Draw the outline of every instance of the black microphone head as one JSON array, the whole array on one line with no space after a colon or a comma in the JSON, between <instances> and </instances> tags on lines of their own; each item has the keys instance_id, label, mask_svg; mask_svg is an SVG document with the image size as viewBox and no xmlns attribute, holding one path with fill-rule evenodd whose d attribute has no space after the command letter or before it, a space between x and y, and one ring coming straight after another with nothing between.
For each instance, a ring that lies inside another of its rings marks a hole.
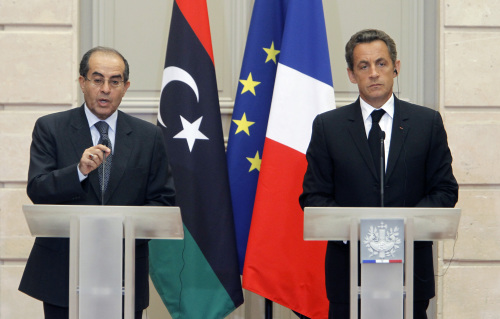
<instances>
[{"instance_id":1,"label":"black microphone head","mask_svg":"<svg viewBox=\"0 0 500 319\"><path fill-rule=\"evenodd\" d=\"M384 131L381 131L380 134L380 139L385 140L385 137L386 135Z\"/></svg>"}]
</instances>

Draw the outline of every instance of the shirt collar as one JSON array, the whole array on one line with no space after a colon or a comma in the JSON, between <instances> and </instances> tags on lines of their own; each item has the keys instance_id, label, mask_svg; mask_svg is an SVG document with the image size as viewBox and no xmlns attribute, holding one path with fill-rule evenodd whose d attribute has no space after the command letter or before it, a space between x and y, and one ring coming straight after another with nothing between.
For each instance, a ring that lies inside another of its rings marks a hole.
<instances>
[{"instance_id":1,"label":"shirt collar","mask_svg":"<svg viewBox=\"0 0 500 319\"><path fill-rule=\"evenodd\" d=\"M89 125L90 129L96 123L102 120L98 118L98 117L89 110L86 104L85 105L84 109ZM116 132L116 125L117 121L118 113L116 110L114 113L105 120L104 121L108 124L110 129Z\"/></svg>"},{"instance_id":2,"label":"shirt collar","mask_svg":"<svg viewBox=\"0 0 500 319\"><path fill-rule=\"evenodd\" d=\"M373 111L377 109L373 107L369 104L366 102L360 97L360 104L362 113L363 121L366 121ZM394 95L391 95L391 96L385 104L380 108L379 109L383 109L392 119L394 116Z\"/></svg>"}]
</instances>

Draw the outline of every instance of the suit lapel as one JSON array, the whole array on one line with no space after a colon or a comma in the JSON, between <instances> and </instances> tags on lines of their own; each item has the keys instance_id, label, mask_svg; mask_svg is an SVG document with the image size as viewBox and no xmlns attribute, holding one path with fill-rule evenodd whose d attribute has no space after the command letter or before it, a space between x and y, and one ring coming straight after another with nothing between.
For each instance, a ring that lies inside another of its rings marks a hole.
<instances>
[{"instance_id":1,"label":"suit lapel","mask_svg":"<svg viewBox=\"0 0 500 319\"><path fill-rule=\"evenodd\" d=\"M374 162L369 147L367 139L366 132L361 111L360 103L358 99L352 106L352 111L349 115L348 120L350 123L349 127L349 131L353 139L356 146L360 152L362 157L366 163L373 175L377 178L377 174Z\"/></svg>"},{"instance_id":2,"label":"suit lapel","mask_svg":"<svg viewBox=\"0 0 500 319\"><path fill-rule=\"evenodd\" d=\"M71 134L70 139L73 145L75 153L79 159L82 154L82 150L92 146L92 139L88 125L88 122L85 115L84 111L83 106L75 111L78 116L72 116L70 120L70 124L73 130L69 133Z\"/></svg>"},{"instance_id":3,"label":"suit lapel","mask_svg":"<svg viewBox=\"0 0 500 319\"><path fill-rule=\"evenodd\" d=\"M133 149L133 145L131 136L132 130L123 113L119 112L118 114L114 147L113 160L110 174L110 178L104 200L104 205L110 199L120 182L127 166L128 160Z\"/></svg>"},{"instance_id":4,"label":"suit lapel","mask_svg":"<svg viewBox=\"0 0 500 319\"><path fill-rule=\"evenodd\" d=\"M387 168L386 173L386 180L388 181L390 177L393 172L400 154L410 127L408 122L409 118L408 110L402 103L399 99L395 98L394 107L395 107L391 138Z\"/></svg>"}]
</instances>

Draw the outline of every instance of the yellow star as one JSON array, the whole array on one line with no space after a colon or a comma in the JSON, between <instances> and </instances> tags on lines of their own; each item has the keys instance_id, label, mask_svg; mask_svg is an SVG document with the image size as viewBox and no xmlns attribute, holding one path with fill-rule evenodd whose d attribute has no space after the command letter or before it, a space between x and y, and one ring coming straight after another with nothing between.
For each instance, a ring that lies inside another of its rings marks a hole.
<instances>
[{"instance_id":1,"label":"yellow star","mask_svg":"<svg viewBox=\"0 0 500 319\"><path fill-rule=\"evenodd\" d=\"M274 47L274 43L273 41L270 48L263 48L264 51L268 54L265 63L266 63L271 60L273 60L276 65L277 62L276 57L280 52L279 50L275 50Z\"/></svg>"},{"instance_id":2,"label":"yellow star","mask_svg":"<svg viewBox=\"0 0 500 319\"><path fill-rule=\"evenodd\" d=\"M238 126L237 130L236 130L235 134L237 134L242 131L246 132L248 136L250 136L249 129L248 129L251 125L255 124L255 122L247 121L246 114L244 113L241 120L233 120Z\"/></svg>"},{"instance_id":3,"label":"yellow star","mask_svg":"<svg viewBox=\"0 0 500 319\"><path fill-rule=\"evenodd\" d=\"M258 150L254 158L248 157L247 158L248 161L252 164L249 170L249 172L250 172L255 169L257 169L260 173L261 160L259 157L259 153Z\"/></svg>"},{"instance_id":4,"label":"yellow star","mask_svg":"<svg viewBox=\"0 0 500 319\"><path fill-rule=\"evenodd\" d=\"M252 92L254 94L252 95L256 95L255 91L255 87L261 83L262 82L259 82L253 81L252 75L250 71L248 78L246 79L248 80L239 80L244 86L241 93L242 94L248 91Z\"/></svg>"}]
</instances>

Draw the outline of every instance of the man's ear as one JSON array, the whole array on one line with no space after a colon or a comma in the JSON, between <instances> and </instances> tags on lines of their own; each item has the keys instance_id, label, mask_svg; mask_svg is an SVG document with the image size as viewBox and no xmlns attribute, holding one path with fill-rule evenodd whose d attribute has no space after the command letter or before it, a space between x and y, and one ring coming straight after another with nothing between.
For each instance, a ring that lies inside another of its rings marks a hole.
<instances>
[{"instance_id":1,"label":"man's ear","mask_svg":"<svg viewBox=\"0 0 500 319\"><path fill-rule=\"evenodd\" d=\"M348 76L351 83L356 84L357 84L357 81L353 71L348 67L347 70Z\"/></svg>"},{"instance_id":2,"label":"man's ear","mask_svg":"<svg viewBox=\"0 0 500 319\"><path fill-rule=\"evenodd\" d=\"M85 79L84 77L80 75L79 78L79 83L82 90L83 92Z\"/></svg>"},{"instance_id":3,"label":"man's ear","mask_svg":"<svg viewBox=\"0 0 500 319\"><path fill-rule=\"evenodd\" d=\"M400 60L396 60L395 62L394 69L394 77L399 76L400 72Z\"/></svg>"},{"instance_id":4,"label":"man's ear","mask_svg":"<svg viewBox=\"0 0 500 319\"><path fill-rule=\"evenodd\" d=\"M122 97L124 96L130 86L130 81L127 81L124 85L124 89Z\"/></svg>"}]
</instances>

